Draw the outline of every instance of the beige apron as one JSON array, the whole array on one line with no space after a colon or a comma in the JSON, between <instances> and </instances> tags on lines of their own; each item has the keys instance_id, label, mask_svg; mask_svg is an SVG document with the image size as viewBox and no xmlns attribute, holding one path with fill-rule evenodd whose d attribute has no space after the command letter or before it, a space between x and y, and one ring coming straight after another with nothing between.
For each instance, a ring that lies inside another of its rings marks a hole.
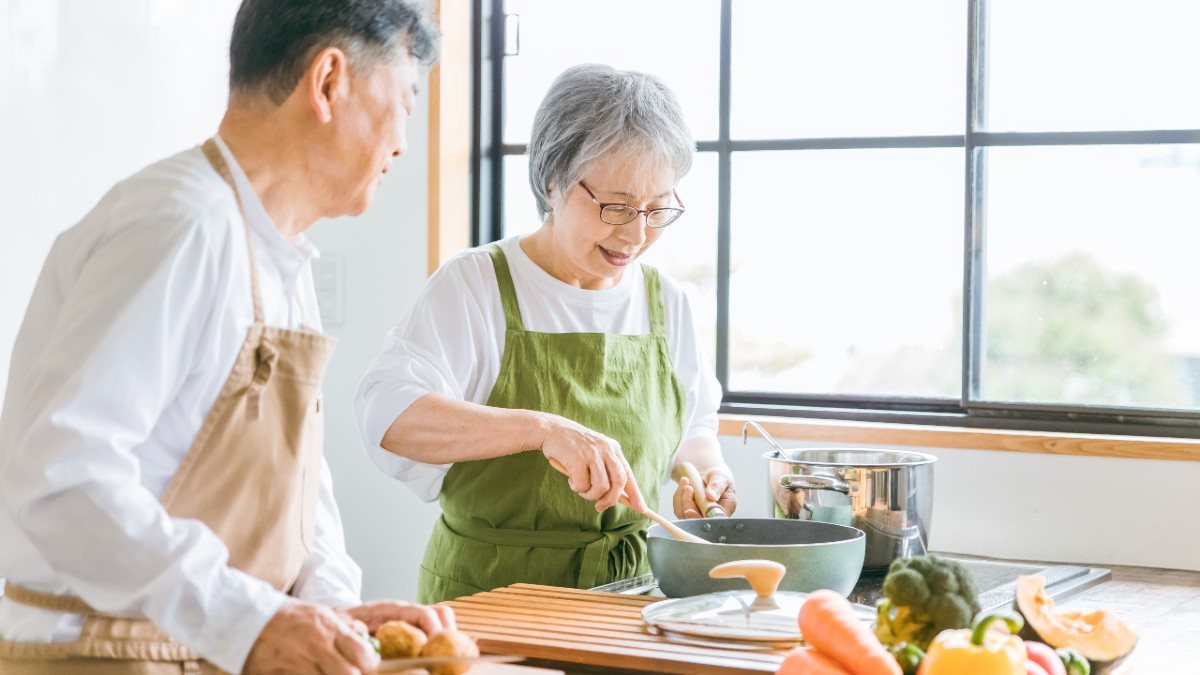
<instances>
[{"instance_id":1,"label":"beige apron","mask_svg":"<svg viewBox=\"0 0 1200 675\"><path fill-rule=\"evenodd\" d=\"M319 333L265 327L249 228L246 224L255 319L229 376L161 500L171 517L201 520L221 538L230 551L229 564L287 592L295 582L312 543L323 443L320 383L337 341ZM221 672L144 619L102 615L76 597L50 595L8 584L4 594L11 601L39 608L87 615L78 641L67 643L27 643L0 640L0 672L5 675L46 674L114 675ZM237 196L230 170L213 139L201 146L205 156Z\"/></svg>"}]
</instances>

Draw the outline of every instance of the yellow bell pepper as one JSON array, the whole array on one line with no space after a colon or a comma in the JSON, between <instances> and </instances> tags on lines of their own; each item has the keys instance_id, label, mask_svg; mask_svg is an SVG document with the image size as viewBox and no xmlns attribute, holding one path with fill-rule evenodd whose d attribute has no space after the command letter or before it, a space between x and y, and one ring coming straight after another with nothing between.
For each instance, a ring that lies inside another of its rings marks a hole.
<instances>
[{"instance_id":1,"label":"yellow bell pepper","mask_svg":"<svg viewBox=\"0 0 1200 675\"><path fill-rule=\"evenodd\" d=\"M946 630L936 636L930 646L918 672L924 675L1026 675L1026 651L1022 640L1014 635L1022 629L1023 621L1022 616L1012 613L993 613L977 617L971 630ZM1011 635L987 630L994 621L1001 621L1006 624Z\"/></svg>"}]
</instances>

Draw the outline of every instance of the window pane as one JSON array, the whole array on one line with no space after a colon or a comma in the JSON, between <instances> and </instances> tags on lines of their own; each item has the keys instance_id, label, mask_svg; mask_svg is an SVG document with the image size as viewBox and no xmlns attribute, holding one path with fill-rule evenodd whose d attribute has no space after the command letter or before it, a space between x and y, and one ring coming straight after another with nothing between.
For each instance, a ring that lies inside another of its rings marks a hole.
<instances>
[{"instance_id":1,"label":"window pane","mask_svg":"<svg viewBox=\"0 0 1200 675\"><path fill-rule=\"evenodd\" d=\"M758 0L735 3L732 21L732 79L731 132L734 139L947 134L962 134L965 122L966 32L967 7L963 0L865 0L854 2L797 2L793 0Z\"/></svg>"},{"instance_id":2,"label":"window pane","mask_svg":"<svg viewBox=\"0 0 1200 675\"><path fill-rule=\"evenodd\" d=\"M987 108L988 128L995 131L1117 130L1195 128L1200 117L1200 80L1193 71L1200 60L1200 43L1194 35L1200 22L1200 4L1192 0L1140 0L1134 3L1110 3L1087 0L1001 0L988 3Z\"/></svg>"},{"instance_id":3,"label":"window pane","mask_svg":"<svg viewBox=\"0 0 1200 675\"><path fill-rule=\"evenodd\" d=\"M540 223L533 194L528 179L528 160L526 155L510 155L504 157L504 180L503 231L505 237L530 233L538 229Z\"/></svg>"},{"instance_id":4,"label":"window pane","mask_svg":"<svg viewBox=\"0 0 1200 675\"><path fill-rule=\"evenodd\" d=\"M1200 406L1200 315L1196 301L1197 275L1192 253L1200 248L1200 149L1193 146L1143 146L991 148L987 152L987 247L985 299L986 351L981 391L985 400L1195 409Z\"/></svg>"},{"instance_id":5,"label":"window pane","mask_svg":"<svg viewBox=\"0 0 1200 675\"><path fill-rule=\"evenodd\" d=\"M601 3L565 2L561 0L506 0L506 12L520 15L520 55L505 58L505 143L527 143L535 112L554 78L567 68L580 63L598 63L657 74L678 97L697 140L714 140L717 135L719 64L719 0L611 0Z\"/></svg>"},{"instance_id":6,"label":"window pane","mask_svg":"<svg viewBox=\"0 0 1200 675\"><path fill-rule=\"evenodd\" d=\"M716 328L716 311L717 201L718 166L716 153L697 153L691 172L681 181L677 191L686 208L686 213L678 220L671 224L642 260L662 270L681 284L690 301L703 348L711 361L715 362Z\"/></svg>"},{"instance_id":7,"label":"window pane","mask_svg":"<svg viewBox=\"0 0 1200 675\"><path fill-rule=\"evenodd\" d=\"M692 170L679 184L678 193L687 209L686 213L669 227L655 244L641 259L667 273L682 285L689 298L703 346L710 360L715 360L717 203L717 161L715 153L697 153ZM505 157L505 236L531 233L540 226L527 178L528 159L522 155Z\"/></svg>"},{"instance_id":8,"label":"window pane","mask_svg":"<svg viewBox=\"0 0 1200 675\"><path fill-rule=\"evenodd\" d=\"M963 151L959 149L904 149L737 153L733 164L730 386L732 390L814 394L888 395L958 399L961 391L961 297L963 242Z\"/></svg>"}]
</instances>

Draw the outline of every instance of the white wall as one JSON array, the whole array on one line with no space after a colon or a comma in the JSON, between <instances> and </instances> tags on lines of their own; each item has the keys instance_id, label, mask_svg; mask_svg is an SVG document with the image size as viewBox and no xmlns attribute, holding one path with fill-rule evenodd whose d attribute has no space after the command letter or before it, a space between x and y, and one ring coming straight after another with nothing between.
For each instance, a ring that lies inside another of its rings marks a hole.
<instances>
[{"instance_id":1,"label":"white wall","mask_svg":"<svg viewBox=\"0 0 1200 675\"><path fill-rule=\"evenodd\" d=\"M0 237L0 382L6 381L12 344L45 256L56 235L79 220L114 183L154 161L194 145L215 132L226 103L229 36L239 0L207 0L201 3L178 0L0 0Z\"/></svg>"}]
</instances>

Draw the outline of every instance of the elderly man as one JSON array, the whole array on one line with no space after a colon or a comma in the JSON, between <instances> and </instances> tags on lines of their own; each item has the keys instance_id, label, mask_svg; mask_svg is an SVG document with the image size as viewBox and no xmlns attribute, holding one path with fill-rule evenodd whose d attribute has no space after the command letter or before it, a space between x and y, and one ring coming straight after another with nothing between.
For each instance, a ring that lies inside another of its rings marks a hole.
<instances>
[{"instance_id":1,"label":"elderly man","mask_svg":"<svg viewBox=\"0 0 1200 675\"><path fill-rule=\"evenodd\" d=\"M321 381L334 341L321 333L309 262L317 253L302 235L317 219L364 212L391 162L406 150L405 122L413 112L419 67L435 59L437 32L409 0L245 0L236 17L231 44L230 101L215 138L153 165L115 186L82 221L59 237L47 259L16 342L0 433L0 575L9 580L0 607L0 673L357 673L374 669L374 654L356 632L399 617L433 632L454 623L450 611L387 601L360 605L360 571L348 556L322 450Z\"/></svg>"}]
</instances>

